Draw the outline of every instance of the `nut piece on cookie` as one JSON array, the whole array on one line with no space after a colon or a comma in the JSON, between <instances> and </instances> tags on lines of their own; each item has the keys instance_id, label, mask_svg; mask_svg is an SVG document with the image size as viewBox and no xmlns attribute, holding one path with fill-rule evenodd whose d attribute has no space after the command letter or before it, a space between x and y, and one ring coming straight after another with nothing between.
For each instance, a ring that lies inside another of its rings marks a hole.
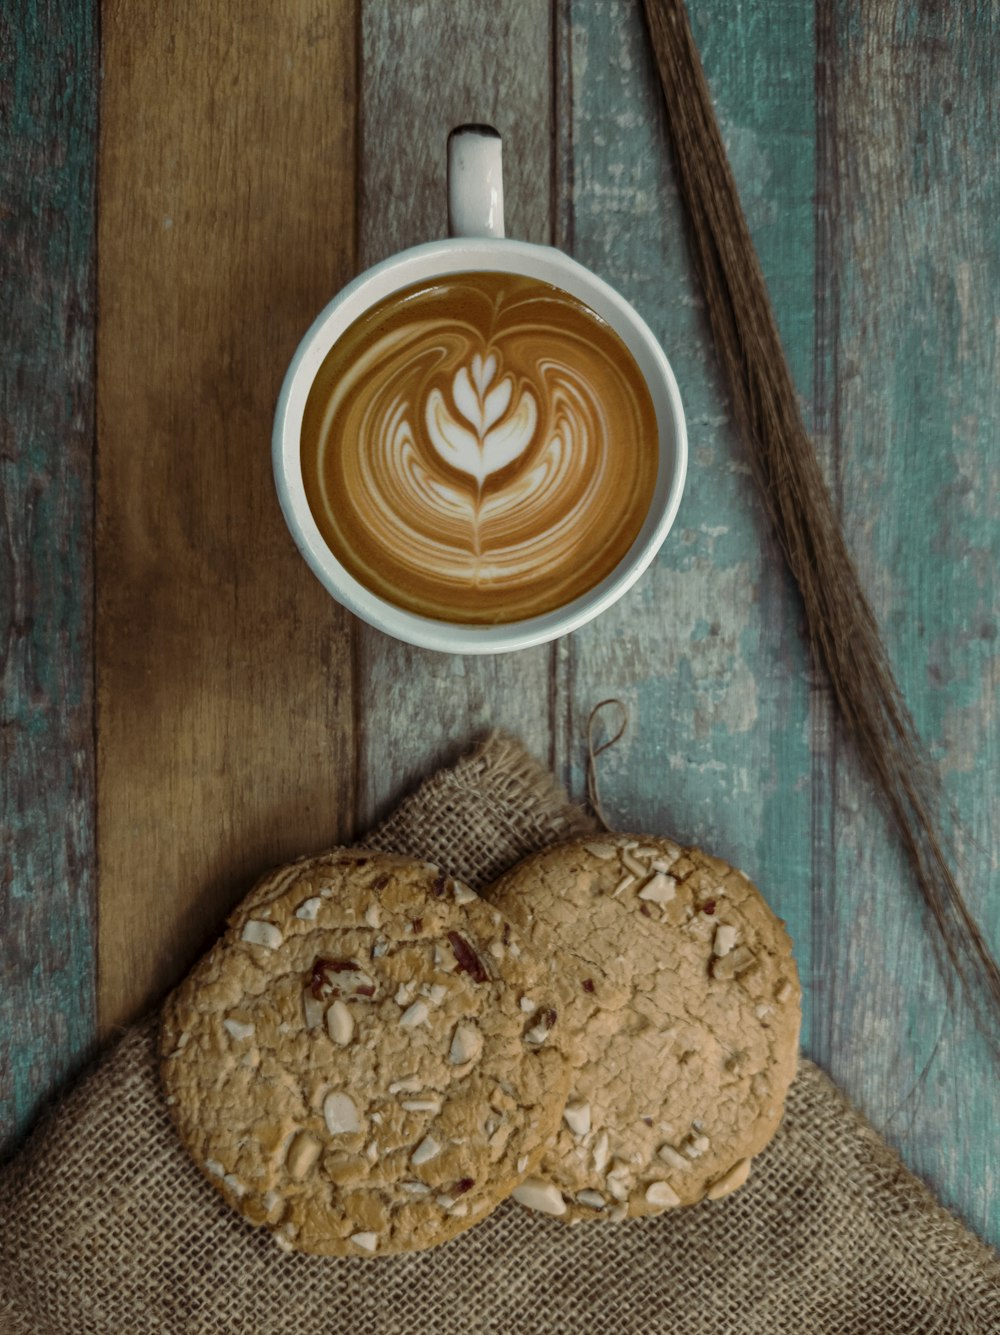
<instances>
[{"instance_id":1,"label":"nut piece on cookie","mask_svg":"<svg viewBox=\"0 0 1000 1335\"><path fill-rule=\"evenodd\" d=\"M516 1201L529 1209L555 1216L562 1216L566 1214L567 1206L560 1191L555 1185L536 1178L528 1178L515 1188L512 1194Z\"/></svg>"},{"instance_id":2,"label":"nut piece on cookie","mask_svg":"<svg viewBox=\"0 0 1000 1335\"><path fill-rule=\"evenodd\" d=\"M745 1184L750 1175L752 1160L749 1156L739 1161L727 1172L713 1182L709 1187L706 1193L707 1200L717 1200L732 1193Z\"/></svg>"},{"instance_id":3,"label":"nut piece on cookie","mask_svg":"<svg viewBox=\"0 0 1000 1335\"><path fill-rule=\"evenodd\" d=\"M328 1255L381 1256L439 1245L486 1216L530 1175L562 1118L570 1081L569 1054L548 965L500 914L466 887L429 864L369 850L343 850L283 868L263 880L232 917L224 938L169 998L163 1010L160 1050L162 1076L172 1117L186 1147L214 1185L250 1222L270 1228L281 1249ZM525 996L535 999L530 1016L521 1006Z\"/></svg>"},{"instance_id":4,"label":"nut piece on cookie","mask_svg":"<svg viewBox=\"0 0 1000 1335\"><path fill-rule=\"evenodd\" d=\"M559 1200L565 1208L548 1210L568 1223L645 1216L727 1194L747 1179L751 1157L767 1145L777 1126L796 1065L801 996L790 943L783 926L744 874L708 854L653 836L609 835L552 846L518 864L484 892L550 965L552 984L560 992L556 1010L574 1062L570 1096L555 1137L516 1198L538 1210Z\"/></svg>"}]
</instances>

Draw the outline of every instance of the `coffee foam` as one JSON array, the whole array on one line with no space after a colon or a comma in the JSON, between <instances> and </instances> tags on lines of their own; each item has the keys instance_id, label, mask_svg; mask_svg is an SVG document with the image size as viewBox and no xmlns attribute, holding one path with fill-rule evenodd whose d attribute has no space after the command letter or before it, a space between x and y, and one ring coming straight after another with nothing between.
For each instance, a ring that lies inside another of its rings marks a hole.
<instances>
[{"instance_id":1,"label":"coffee foam","mask_svg":"<svg viewBox=\"0 0 1000 1335\"><path fill-rule=\"evenodd\" d=\"M582 303L546 283L507 274L477 273L450 276L397 293L372 308L344 333L327 356L310 391L302 427L302 468L307 497L321 535L339 561L363 584L400 607L438 619L480 624L518 620L562 606L592 587L619 564L641 528L655 487L658 454L655 412L640 371L617 335Z\"/></svg>"}]
</instances>

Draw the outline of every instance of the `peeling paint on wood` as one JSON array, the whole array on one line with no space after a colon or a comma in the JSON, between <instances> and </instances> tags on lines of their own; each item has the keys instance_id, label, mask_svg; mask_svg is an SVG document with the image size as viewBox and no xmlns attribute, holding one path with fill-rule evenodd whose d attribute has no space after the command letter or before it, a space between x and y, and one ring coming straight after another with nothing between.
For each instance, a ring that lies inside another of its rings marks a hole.
<instances>
[{"instance_id":1,"label":"peeling paint on wood","mask_svg":"<svg viewBox=\"0 0 1000 1335\"><path fill-rule=\"evenodd\" d=\"M92 627L92 526L94 218L97 94L96 16L92 4L61 7L20 1L6 7L0 27L0 496L0 834L0 1153L12 1147L47 1095L78 1066L92 1044L95 1022Z\"/></svg>"},{"instance_id":2,"label":"peeling paint on wood","mask_svg":"<svg viewBox=\"0 0 1000 1335\"><path fill-rule=\"evenodd\" d=\"M997 644L997 591L1000 586L1000 460L996 398L1000 367L1000 182L996 169L996 9L988 3L935 7L906 0L839 0L832 39L835 192L841 201L827 267L838 292L830 414L838 427L832 470L838 481L845 525L912 712L941 767L943 802L957 813L966 893L996 950L1000 949L1000 785L1000 662ZM928 936L898 853L889 843L851 752L838 748L832 797L835 831L823 927L824 1023L813 1031L813 1051L942 1198L994 1244L1000 1239L1000 1172L996 1153L997 1075L963 1005L949 1002L930 953Z\"/></svg>"}]
</instances>

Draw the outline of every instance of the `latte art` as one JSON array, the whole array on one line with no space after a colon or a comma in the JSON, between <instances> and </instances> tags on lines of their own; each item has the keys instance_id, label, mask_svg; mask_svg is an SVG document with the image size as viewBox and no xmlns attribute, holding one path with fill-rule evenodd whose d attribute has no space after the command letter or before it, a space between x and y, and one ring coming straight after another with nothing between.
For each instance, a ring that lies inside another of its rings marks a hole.
<instances>
[{"instance_id":1,"label":"latte art","mask_svg":"<svg viewBox=\"0 0 1000 1335\"><path fill-rule=\"evenodd\" d=\"M491 352L486 359L478 352L473 355L471 368L463 366L456 372L452 386L453 403L464 423L455 420L441 391L435 387L427 397L425 424L429 438L443 460L460 471L472 475L481 486L486 478L520 456L531 443L538 419L537 405L530 390L524 389L516 410L505 418L512 396L512 377L505 377L491 389L497 368L497 354Z\"/></svg>"},{"instance_id":2,"label":"latte art","mask_svg":"<svg viewBox=\"0 0 1000 1335\"><path fill-rule=\"evenodd\" d=\"M658 472L656 420L648 390L632 357L613 330L577 299L542 282L506 274L476 273L446 277L394 295L367 312L344 333L326 358L310 391L302 426L302 463L307 499L323 538L339 561L364 585L400 607L434 618L478 624L519 620L566 604L608 575L628 551L646 516Z\"/></svg>"}]
</instances>

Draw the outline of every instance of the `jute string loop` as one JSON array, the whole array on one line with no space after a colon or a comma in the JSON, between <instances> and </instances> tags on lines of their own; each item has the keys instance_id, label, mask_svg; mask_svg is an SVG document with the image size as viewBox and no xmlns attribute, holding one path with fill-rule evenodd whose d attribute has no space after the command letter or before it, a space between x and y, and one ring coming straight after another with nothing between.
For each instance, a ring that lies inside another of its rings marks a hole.
<instances>
[{"instance_id":1,"label":"jute string loop","mask_svg":"<svg viewBox=\"0 0 1000 1335\"><path fill-rule=\"evenodd\" d=\"M623 737L629 722L628 710L624 703L616 697L611 697L600 702L593 708L589 716L587 728L587 763L586 770L588 801L591 809L602 828L610 833L615 829L607 819L601 803L597 760L599 756L613 746ZM595 743L595 735L600 722L600 713L608 707L618 709L620 716L620 724L616 732L598 744Z\"/></svg>"}]
</instances>

